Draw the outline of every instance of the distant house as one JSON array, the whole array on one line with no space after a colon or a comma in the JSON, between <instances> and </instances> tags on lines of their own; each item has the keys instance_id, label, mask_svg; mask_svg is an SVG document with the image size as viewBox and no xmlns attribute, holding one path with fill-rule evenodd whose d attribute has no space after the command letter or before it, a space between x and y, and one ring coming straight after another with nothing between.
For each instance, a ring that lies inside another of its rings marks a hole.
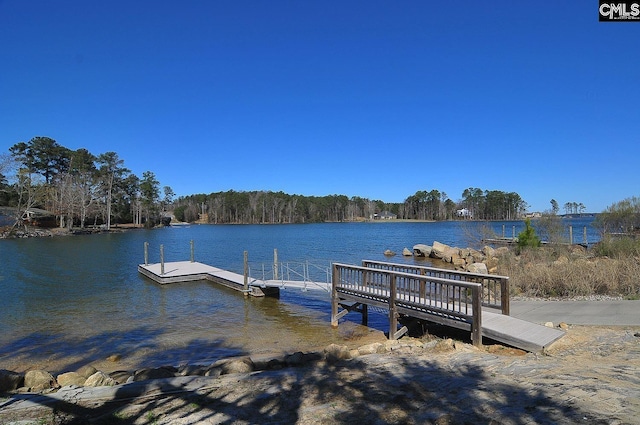
<instances>
[{"instance_id":1,"label":"distant house","mask_svg":"<svg viewBox=\"0 0 640 425\"><path fill-rule=\"evenodd\" d=\"M473 218L473 214L467 208L463 208L456 211L456 215L459 217L466 218Z\"/></svg>"},{"instance_id":2,"label":"distant house","mask_svg":"<svg viewBox=\"0 0 640 425\"><path fill-rule=\"evenodd\" d=\"M374 214L374 220L393 220L397 219L397 215L389 211L384 211L378 214Z\"/></svg>"}]
</instances>

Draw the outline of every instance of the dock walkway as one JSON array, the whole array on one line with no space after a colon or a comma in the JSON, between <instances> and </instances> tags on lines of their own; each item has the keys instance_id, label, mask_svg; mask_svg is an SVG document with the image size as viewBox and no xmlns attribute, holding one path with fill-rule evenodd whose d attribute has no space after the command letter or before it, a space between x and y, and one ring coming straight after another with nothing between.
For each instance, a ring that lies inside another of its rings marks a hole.
<instances>
[{"instance_id":1,"label":"dock walkway","mask_svg":"<svg viewBox=\"0 0 640 425\"><path fill-rule=\"evenodd\" d=\"M263 280L247 276L246 283L244 275L194 261L180 261L150 264L139 264L138 271L143 275L160 284L205 280L211 281L237 291L244 292L252 296L278 296L281 289L318 290L330 291L330 284L321 282L267 279Z\"/></svg>"},{"instance_id":2,"label":"dock walkway","mask_svg":"<svg viewBox=\"0 0 640 425\"><path fill-rule=\"evenodd\" d=\"M408 331L406 327L398 328L398 319L402 315L442 324L447 326L470 331L473 344L480 346L484 337L532 352L538 352L565 335L564 331L519 319L509 316L509 286L507 277L471 273L417 266L371 261L363 261L362 267L335 263L333 273L332 300L332 326L337 327L339 319L351 311L361 312L365 321L368 306L387 308L389 312L389 339L396 339Z\"/></svg>"},{"instance_id":3,"label":"dock walkway","mask_svg":"<svg viewBox=\"0 0 640 425\"><path fill-rule=\"evenodd\" d=\"M418 266L371 261L363 261L363 266L358 266L333 263L332 283L287 280L259 279L193 261L181 261L151 264L140 264L137 269L140 273L158 283L163 284L201 280L208 280L251 296L279 296L281 289L312 290L323 290L331 293L331 325L337 328L339 320L351 311L361 312L365 324L368 305L389 311L389 339L397 339L407 332L407 327L398 327L398 319L401 315L420 319L470 331L472 342L480 346L484 337L532 352L539 352L564 335L562 330L547 327L509 316L509 299L508 278L503 276L485 275Z\"/></svg>"}]
</instances>

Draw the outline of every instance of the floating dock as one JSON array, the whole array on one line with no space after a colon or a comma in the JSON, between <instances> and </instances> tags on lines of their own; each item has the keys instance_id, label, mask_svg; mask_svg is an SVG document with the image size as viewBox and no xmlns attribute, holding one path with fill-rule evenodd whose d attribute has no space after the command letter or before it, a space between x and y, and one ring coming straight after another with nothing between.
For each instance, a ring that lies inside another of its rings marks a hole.
<instances>
[{"instance_id":1,"label":"floating dock","mask_svg":"<svg viewBox=\"0 0 640 425\"><path fill-rule=\"evenodd\" d=\"M269 280L261 280L233 272L197 262L187 261L171 262L149 264L142 264L138 266L139 273L160 284L167 284L203 280L207 280L255 297L272 296L278 297L281 289L297 289L302 291L311 290L323 290L329 292L332 284L311 281Z\"/></svg>"}]
</instances>

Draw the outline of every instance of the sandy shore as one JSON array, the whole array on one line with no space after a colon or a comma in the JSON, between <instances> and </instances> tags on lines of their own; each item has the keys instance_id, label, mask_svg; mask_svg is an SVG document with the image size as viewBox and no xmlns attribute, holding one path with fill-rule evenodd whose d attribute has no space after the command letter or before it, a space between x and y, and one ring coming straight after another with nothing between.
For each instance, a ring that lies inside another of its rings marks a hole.
<instances>
[{"instance_id":1,"label":"sandy shore","mask_svg":"<svg viewBox=\"0 0 640 425\"><path fill-rule=\"evenodd\" d=\"M532 354L496 345L479 350L467 344L443 340L427 343L408 339L388 348L385 353L362 355L338 362L320 361L301 366L261 372L224 375L217 377L188 377L138 383L137 389L119 386L120 397L90 397L91 392L58 405L55 410L42 404L26 409L14 408L9 404L0 410L0 423L73 424L77 423L162 424L349 424L357 422L379 424L577 424L636 424L640 415L640 327L612 327L572 326L564 337L552 345L545 354Z\"/></svg>"}]
</instances>

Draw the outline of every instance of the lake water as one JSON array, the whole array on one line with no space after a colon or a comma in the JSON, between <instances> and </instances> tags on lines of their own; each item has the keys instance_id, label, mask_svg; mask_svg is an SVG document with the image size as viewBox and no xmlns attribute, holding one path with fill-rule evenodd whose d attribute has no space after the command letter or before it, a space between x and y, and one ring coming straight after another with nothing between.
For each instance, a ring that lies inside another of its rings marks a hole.
<instances>
[{"instance_id":1,"label":"lake water","mask_svg":"<svg viewBox=\"0 0 640 425\"><path fill-rule=\"evenodd\" d=\"M504 228L507 237L522 230L523 222L391 222L387 223L334 223L295 225L204 225L67 237L0 240L0 368L19 371L37 367L56 372L70 371L89 363L108 369L190 363L208 363L222 357L241 354L304 351L366 335L371 330L388 331L387 319L381 314L370 314L369 330L350 321L359 322L360 316L353 312L337 330L331 329L329 295L319 291L282 290L280 299L243 297L240 293L222 288L207 281L159 285L139 275L136 267L144 261L144 243L149 242L149 262L159 262L159 247L163 244L165 261L181 261L190 259L190 240L194 243L195 261L242 273L244 250L248 251L252 275L260 275L263 269L270 271L275 247L280 261L292 265L308 264L315 279L323 279L331 261L358 264L364 259L414 263L415 259L401 257L402 249L420 243L431 244L434 240L457 247L480 246L479 239L490 230L500 237ZM565 225L573 225L576 241L582 241L582 228L587 226L589 243L597 242L599 236L586 219L565 220ZM120 363L104 363L112 353L122 356ZM399 254L391 259L382 254L388 248Z\"/></svg>"}]
</instances>

